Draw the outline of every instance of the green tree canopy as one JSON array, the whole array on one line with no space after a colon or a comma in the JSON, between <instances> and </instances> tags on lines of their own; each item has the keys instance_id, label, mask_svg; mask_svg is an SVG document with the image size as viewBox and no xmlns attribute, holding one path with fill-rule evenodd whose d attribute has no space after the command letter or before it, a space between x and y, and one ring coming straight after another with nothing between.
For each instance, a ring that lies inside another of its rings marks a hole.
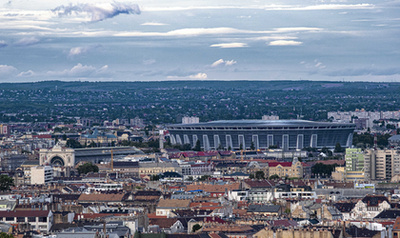
<instances>
[{"instance_id":1,"label":"green tree canopy","mask_svg":"<svg viewBox=\"0 0 400 238\"><path fill-rule=\"evenodd\" d=\"M197 139L196 144L194 148L194 151L201 151L201 147L200 140L198 140Z\"/></svg>"},{"instance_id":2,"label":"green tree canopy","mask_svg":"<svg viewBox=\"0 0 400 238\"><path fill-rule=\"evenodd\" d=\"M99 170L98 166L91 163L87 163L80 165L77 169L79 174L86 174L90 172L98 172Z\"/></svg>"},{"instance_id":3,"label":"green tree canopy","mask_svg":"<svg viewBox=\"0 0 400 238\"><path fill-rule=\"evenodd\" d=\"M336 143L336 145L334 151L335 153L339 153L344 152L344 150L340 144L341 143Z\"/></svg>"},{"instance_id":4,"label":"green tree canopy","mask_svg":"<svg viewBox=\"0 0 400 238\"><path fill-rule=\"evenodd\" d=\"M271 180L279 179L280 177L276 174L272 175L268 178Z\"/></svg>"},{"instance_id":5,"label":"green tree canopy","mask_svg":"<svg viewBox=\"0 0 400 238\"><path fill-rule=\"evenodd\" d=\"M11 234L8 234L4 232L1 232L0 234L0 238L13 238L15 237Z\"/></svg>"},{"instance_id":6,"label":"green tree canopy","mask_svg":"<svg viewBox=\"0 0 400 238\"><path fill-rule=\"evenodd\" d=\"M203 227L201 225L197 224L195 224L192 228L192 232L196 232L196 231L201 229Z\"/></svg>"},{"instance_id":7,"label":"green tree canopy","mask_svg":"<svg viewBox=\"0 0 400 238\"><path fill-rule=\"evenodd\" d=\"M6 175L0 175L0 191L7 191L11 190L11 187L15 185L14 184L13 178L10 177Z\"/></svg>"},{"instance_id":8,"label":"green tree canopy","mask_svg":"<svg viewBox=\"0 0 400 238\"><path fill-rule=\"evenodd\" d=\"M83 147L77 140L73 139L67 139L66 146L70 148L81 148Z\"/></svg>"},{"instance_id":9,"label":"green tree canopy","mask_svg":"<svg viewBox=\"0 0 400 238\"><path fill-rule=\"evenodd\" d=\"M332 172L333 172L338 165L339 164L327 165L320 163L316 163L312 168L312 173L316 175L322 175L324 177L330 177Z\"/></svg>"},{"instance_id":10,"label":"green tree canopy","mask_svg":"<svg viewBox=\"0 0 400 238\"><path fill-rule=\"evenodd\" d=\"M265 177L265 173L262 171L256 171L255 176L256 179L264 179Z\"/></svg>"}]
</instances>

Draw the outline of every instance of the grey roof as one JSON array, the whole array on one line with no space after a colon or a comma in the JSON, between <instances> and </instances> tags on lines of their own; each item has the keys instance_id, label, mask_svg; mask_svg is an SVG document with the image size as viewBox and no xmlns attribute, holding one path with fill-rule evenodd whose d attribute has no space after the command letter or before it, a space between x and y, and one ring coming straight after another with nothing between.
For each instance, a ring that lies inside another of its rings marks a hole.
<instances>
[{"instance_id":1,"label":"grey roof","mask_svg":"<svg viewBox=\"0 0 400 238\"><path fill-rule=\"evenodd\" d=\"M250 212L278 212L280 210L281 206L277 205L259 205L255 204L257 205L251 205L249 206L247 211Z\"/></svg>"},{"instance_id":2,"label":"grey roof","mask_svg":"<svg viewBox=\"0 0 400 238\"><path fill-rule=\"evenodd\" d=\"M80 148L74 149L75 151L75 157L84 156L85 156L106 155L111 154L111 149L113 150L113 154L114 156L118 155L135 154L144 154L143 152L135 147L124 147L120 146L122 147L104 147L84 148Z\"/></svg>"},{"instance_id":3,"label":"grey roof","mask_svg":"<svg viewBox=\"0 0 400 238\"><path fill-rule=\"evenodd\" d=\"M220 121L215 121L199 123L187 124L173 124L168 127L177 127L175 126L183 127L187 127L210 126L245 126L276 127L285 126L304 127L302 126L311 127L318 127L325 126L323 127L340 126L346 126L355 127L355 124L345 123L319 122L310 121L304 120L218 120Z\"/></svg>"},{"instance_id":4,"label":"grey roof","mask_svg":"<svg viewBox=\"0 0 400 238\"><path fill-rule=\"evenodd\" d=\"M369 194L371 194L375 193L375 190L373 189L315 189L314 191L316 192L317 196L324 195L326 196L333 195L340 197L347 198L362 198Z\"/></svg>"},{"instance_id":5,"label":"grey roof","mask_svg":"<svg viewBox=\"0 0 400 238\"><path fill-rule=\"evenodd\" d=\"M391 136L388 140L391 142L400 141L400 135L393 135L395 136Z\"/></svg>"},{"instance_id":6,"label":"grey roof","mask_svg":"<svg viewBox=\"0 0 400 238\"><path fill-rule=\"evenodd\" d=\"M248 176L250 175L242 172L234 172L236 173L229 174L225 174L223 175L227 177L238 176Z\"/></svg>"}]
</instances>

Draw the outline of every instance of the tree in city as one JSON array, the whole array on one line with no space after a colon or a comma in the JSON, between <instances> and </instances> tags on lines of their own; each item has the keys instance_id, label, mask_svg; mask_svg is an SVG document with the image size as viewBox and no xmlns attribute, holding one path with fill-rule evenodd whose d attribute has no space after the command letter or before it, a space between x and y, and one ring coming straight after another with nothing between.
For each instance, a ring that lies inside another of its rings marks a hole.
<instances>
[{"instance_id":1,"label":"tree in city","mask_svg":"<svg viewBox=\"0 0 400 238\"><path fill-rule=\"evenodd\" d=\"M320 163L316 163L312 168L312 173L316 175L320 175L324 177L330 177L332 173L338 165L339 164L327 165Z\"/></svg>"},{"instance_id":2,"label":"tree in city","mask_svg":"<svg viewBox=\"0 0 400 238\"><path fill-rule=\"evenodd\" d=\"M160 180L160 176L158 175L152 175L150 178L151 181L159 181Z\"/></svg>"},{"instance_id":3,"label":"tree in city","mask_svg":"<svg viewBox=\"0 0 400 238\"><path fill-rule=\"evenodd\" d=\"M187 151L191 150L191 145L188 143L184 144L183 144L181 148L183 152L184 151Z\"/></svg>"},{"instance_id":4,"label":"tree in city","mask_svg":"<svg viewBox=\"0 0 400 238\"><path fill-rule=\"evenodd\" d=\"M265 178L265 174L264 171L256 171L255 176L256 179L264 179Z\"/></svg>"},{"instance_id":5,"label":"tree in city","mask_svg":"<svg viewBox=\"0 0 400 238\"><path fill-rule=\"evenodd\" d=\"M70 148L82 148L82 146L77 140L73 139L67 139L66 146Z\"/></svg>"},{"instance_id":6,"label":"tree in city","mask_svg":"<svg viewBox=\"0 0 400 238\"><path fill-rule=\"evenodd\" d=\"M79 174L86 174L90 172L98 172L99 170L98 166L91 163L87 163L80 165L77 169Z\"/></svg>"},{"instance_id":7,"label":"tree in city","mask_svg":"<svg viewBox=\"0 0 400 238\"><path fill-rule=\"evenodd\" d=\"M344 152L344 150L340 144L339 142L337 143L336 144L334 151L335 153L339 153Z\"/></svg>"},{"instance_id":8,"label":"tree in city","mask_svg":"<svg viewBox=\"0 0 400 238\"><path fill-rule=\"evenodd\" d=\"M271 180L275 180L281 178L276 174L272 175L268 178Z\"/></svg>"},{"instance_id":9,"label":"tree in city","mask_svg":"<svg viewBox=\"0 0 400 238\"><path fill-rule=\"evenodd\" d=\"M201 151L201 147L200 140L197 140L194 148L195 151Z\"/></svg>"},{"instance_id":10,"label":"tree in city","mask_svg":"<svg viewBox=\"0 0 400 238\"><path fill-rule=\"evenodd\" d=\"M0 238L13 238L15 237L11 234L8 234L4 232L0 232Z\"/></svg>"},{"instance_id":11,"label":"tree in city","mask_svg":"<svg viewBox=\"0 0 400 238\"><path fill-rule=\"evenodd\" d=\"M255 150L255 146L253 141L252 140L250 148L251 150Z\"/></svg>"},{"instance_id":12,"label":"tree in city","mask_svg":"<svg viewBox=\"0 0 400 238\"><path fill-rule=\"evenodd\" d=\"M224 148L221 143L220 143L217 149L218 150L224 150Z\"/></svg>"},{"instance_id":13,"label":"tree in city","mask_svg":"<svg viewBox=\"0 0 400 238\"><path fill-rule=\"evenodd\" d=\"M11 190L11 187L14 186L14 182L13 178L10 177L6 175L0 175L0 191L7 191Z\"/></svg>"},{"instance_id":14,"label":"tree in city","mask_svg":"<svg viewBox=\"0 0 400 238\"><path fill-rule=\"evenodd\" d=\"M203 227L201 225L197 224L195 224L192 228L192 232L195 232L201 229Z\"/></svg>"},{"instance_id":15,"label":"tree in city","mask_svg":"<svg viewBox=\"0 0 400 238\"><path fill-rule=\"evenodd\" d=\"M212 176L208 175L204 175L199 178L197 179L200 181L206 181L207 180Z\"/></svg>"}]
</instances>

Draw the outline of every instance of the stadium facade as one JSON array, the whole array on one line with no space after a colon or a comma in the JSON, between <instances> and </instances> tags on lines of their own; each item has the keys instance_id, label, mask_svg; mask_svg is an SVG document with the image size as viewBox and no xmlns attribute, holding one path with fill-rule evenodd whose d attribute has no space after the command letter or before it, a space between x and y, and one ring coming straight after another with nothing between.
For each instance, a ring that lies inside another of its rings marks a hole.
<instances>
[{"instance_id":1,"label":"stadium facade","mask_svg":"<svg viewBox=\"0 0 400 238\"><path fill-rule=\"evenodd\" d=\"M300 149L308 147L317 148L334 148L338 142L343 147L350 147L352 143L353 133L355 128L355 124L345 123L315 122L303 120L228 120L224 121L215 121L203 123L183 124L173 124L167 126L172 144L190 144L193 148L199 139L201 147L205 150L210 150L219 148L232 149L249 149L253 143L254 148L259 149L266 149L272 146L286 150L291 150Z\"/></svg>"}]
</instances>

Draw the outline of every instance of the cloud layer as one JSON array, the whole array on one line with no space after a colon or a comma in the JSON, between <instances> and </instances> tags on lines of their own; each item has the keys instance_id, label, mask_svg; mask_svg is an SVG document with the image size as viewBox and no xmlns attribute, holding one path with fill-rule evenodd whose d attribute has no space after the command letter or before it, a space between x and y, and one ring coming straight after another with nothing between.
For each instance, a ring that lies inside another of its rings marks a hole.
<instances>
[{"instance_id":1,"label":"cloud layer","mask_svg":"<svg viewBox=\"0 0 400 238\"><path fill-rule=\"evenodd\" d=\"M91 16L91 21L94 22L98 21L102 21L106 19L114 17L121 14L140 14L141 12L138 5L134 4L130 4L113 2L114 3L108 4L97 5L91 4L74 4L76 5L71 4L66 6L62 5L57 7L51 10L59 16L66 16L83 14L87 14Z\"/></svg>"},{"instance_id":2,"label":"cloud layer","mask_svg":"<svg viewBox=\"0 0 400 238\"><path fill-rule=\"evenodd\" d=\"M226 60L220 59L218 60L213 63L212 63L211 67L216 67L221 65L230 66L236 64L237 62L233 60Z\"/></svg>"},{"instance_id":3,"label":"cloud layer","mask_svg":"<svg viewBox=\"0 0 400 238\"><path fill-rule=\"evenodd\" d=\"M141 0L133 1L105 0L99 1L81 0L70 3L61 0L47 1L32 0L28 1L13 1L3 5L0 11L0 81L72 80L78 79L93 80L204 80L223 79L252 80L306 79L313 80L398 80L400 60L398 25L400 6L396 1L388 0L377 1L369 0L306 0L302 1L284 0L274 3L256 0L182 1Z\"/></svg>"}]
</instances>

